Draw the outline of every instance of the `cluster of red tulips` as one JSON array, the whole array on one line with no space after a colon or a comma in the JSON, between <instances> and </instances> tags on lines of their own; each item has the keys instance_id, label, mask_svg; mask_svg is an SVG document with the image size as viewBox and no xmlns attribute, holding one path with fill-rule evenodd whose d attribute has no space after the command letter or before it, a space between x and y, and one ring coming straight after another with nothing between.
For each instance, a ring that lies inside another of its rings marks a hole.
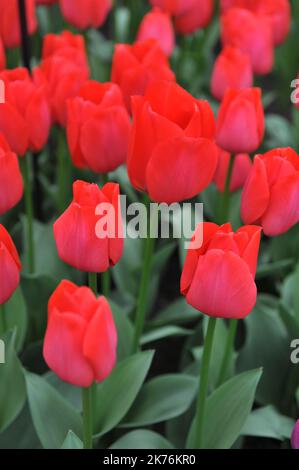
<instances>
[{"instance_id":1,"label":"cluster of red tulips","mask_svg":"<svg viewBox=\"0 0 299 470\"><path fill-rule=\"evenodd\" d=\"M77 29L101 28L113 8L113 0L25 0L25 32L18 0L0 0L0 80L4 83L5 99L0 105L0 216L6 214L19 204L24 195L27 233L24 248L27 269L34 276L36 263L34 231L31 157L36 160L49 143L49 137L53 129L66 136L70 158L61 165L72 165L79 177L73 184L65 173L60 183L64 188L73 186L73 200L64 199L52 228L59 258L68 265L89 275L89 288L63 279L49 299L47 327L43 345L43 356L48 366L62 381L83 388L84 443L87 448L93 446L89 421L93 384L103 382L114 370L117 357L117 332L109 298L109 270L123 258L124 236L97 237L95 228L99 219L96 208L103 202L111 204L115 210L115 223L120 224L119 184L112 180L111 173L126 164L130 183L139 192L144 193L146 202L173 204L191 200L215 183L221 194L217 218L199 224L196 231L203 233L202 246L188 249L181 277L181 293L190 305L209 317L202 356L198 398L190 441L190 447L203 448L208 375L217 317L230 320L228 343L223 355L219 386L229 377L228 364L232 354L238 321L250 314L256 304L257 288L255 281L261 236L274 237L286 233L299 222L299 155L291 147L270 149L265 154L256 153L263 143L265 131L265 119L261 88L254 87L254 77L271 73L274 61L274 49L286 40L291 25L291 9L289 0L221 0L219 16L222 50L215 61L210 82L211 93L220 103L217 113L207 100L195 97L178 84L170 63L178 35L189 35L209 25L216 13L213 0L150 0L151 10L143 17L133 44L116 44L113 56L110 82L101 83L92 78L83 34L66 30L58 34L48 34L43 38L41 61L9 69L5 54L10 48L23 47L38 27L35 4L46 6L58 3L64 20ZM8 231L0 224L0 315L4 316L5 306L20 284L22 265L15 245ZM137 306L132 352L138 352L145 320L148 283L150 279L154 244L149 235L145 242L144 263ZM229 219L230 194L242 189L240 213L244 225L234 231ZM103 273L103 296L98 297L97 273ZM292 439L293 448L299 448L298 421ZM94 182L84 181L85 170L94 174ZM103 186L99 187L96 173L102 176Z\"/></svg>"}]
</instances>

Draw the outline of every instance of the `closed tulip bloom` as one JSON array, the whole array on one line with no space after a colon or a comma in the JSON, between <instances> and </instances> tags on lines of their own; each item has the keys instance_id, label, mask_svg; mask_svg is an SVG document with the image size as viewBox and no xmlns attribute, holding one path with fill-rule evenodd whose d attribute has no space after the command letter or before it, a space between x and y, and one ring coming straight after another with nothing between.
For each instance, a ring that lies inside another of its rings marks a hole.
<instances>
[{"instance_id":1,"label":"closed tulip bloom","mask_svg":"<svg viewBox=\"0 0 299 470\"><path fill-rule=\"evenodd\" d=\"M256 303L257 291L255 283L255 276L260 242L261 228L254 226L246 226L242 227L234 233L230 224L219 226L213 223L202 223L198 227L192 240L197 239L203 234L201 247L195 248L191 246L188 251L181 278L181 291L188 303L208 316L239 319L246 317L251 311Z\"/></svg>"},{"instance_id":2,"label":"closed tulip bloom","mask_svg":"<svg viewBox=\"0 0 299 470\"><path fill-rule=\"evenodd\" d=\"M8 301L15 291L19 285L20 279L21 264L19 256L15 246L10 236L5 228L0 224L0 305L1 305Z\"/></svg>"},{"instance_id":3,"label":"closed tulip bloom","mask_svg":"<svg viewBox=\"0 0 299 470\"><path fill-rule=\"evenodd\" d=\"M148 39L156 39L160 45L161 48L167 56L171 55L175 46L175 36L173 27L170 15L158 8L153 8L153 10L148 13L144 16L139 28L137 36L137 41L142 42Z\"/></svg>"},{"instance_id":4,"label":"closed tulip bloom","mask_svg":"<svg viewBox=\"0 0 299 470\"><path fill-rule=\"evenodd\" d=\"M95 184L91 184L80 181L76 181L73 186L73 201L67 209L54 224L54 234L59 256L66 263L82 271L89 272L103 272L118 262L122 255L123 247L123 236L121 232L121 221L119 197L119 185L114 183L108 183L101 189ZM97 228L105 214L105 210L109 211L108 223L105 217L105 220L108 225L107 230L100 234ZM101 210L98 212L99 206Z\"/></svg>"},{"instance_id":5,"label":"closed tulip bloom","mask_svg":"<svg viewBox=\"0 0 299 470\"><path fill-rule=\"evenodd\" d=\"M134 97L132 101L133 113L133 125L127 165L131 182L136 189L148 192L151 199L157 202L173 203L191 198L207 187L211 182L216 168L218 156L218 150L214 142L215 125L213 113L207 101L194 98L177 84L163 81L149 84L144 97Z\"/></svg>"},{"instance_id":6,"label":"closed tulip bloom","mask_svg":"<svg viewBox=\"0 0 299 470\"><path fill-rule=\"evenodd\" d=\"M23 181L19 166L18 158L15 153L12 152L5 138L0 133L0 189L1 187L0 196L0 215L4 214L15 206L21 200L23 193Z\"/></svg>"},{"instance_id":7,"label":"closed tulip bloom","mask_svg":"<svg viewBox=\"0 0 299 470\"><path fill-rule=\"evenodd\" d=\"M150 3L154 6L156 6L166 11L170 14L174 16L176 16L180 15L184 13L193 6L193 0L150 0Z\"/></svg>"},{"instance_id":8,"label":"closed tulip bloom","mask_svg":"<svg viewBox=\"0 0 299 470\"><path fill-rule=\"evenodd\" d=\"M242 196L241 209L242 220L246 223L256 223L262 226L265 234L269 236L275 236L286 232L299 221L299 157L295 151L290 148L284 148L282 149L275 149L263 155L259 155L255 156L253 166L246 182Z\"/></svg>"},{"instance_id":9,"label":"closed tulip bloom","mask_svg":"<svg viewBox=\"0 0 299 470\"><path fill-rule=\"evenodd\" d=\"M12 48L20 46L21 42L21 37L18 4L18 0L0 0L0 37L2 37L5 47ZM25 0L25 4L27 16L27 27L29 34L33 34L37 28L37 21L35 13L35 0Z\"/></svg>"},{"instance_id":10,"label":"closed tulip bloom","mask_svg":"<svg viewBox=\"0 0 299 470\"><path fill-rule=\"evenodd\" d=\"M185 35L194 33L198 29L206 27L210 22L212 18L213 14L213 0L193 0L193 2L189 2L190 4L189 8L181 14L175 17L175 27L178 33Z\"/></svg>"},{"instance_id":11,"label":"closed tulip bloom","mask_svg":"<svg viewBox=\"0 0 299 470\"><path fill-rule=\"evenodd\" d=\"M239 8L233 8L221 17L221 35L223 46L231 46L239 49L250 57L253 71L255 74L262 75L269 73L272 69L274 61L274 49L271 25L267 17L258 15L248 10Z\"/></svg>"},{"instance_id":12,"label":"closed tulip bloom","mask_svg":"<svg viewBox=\"0 0 299 470\"><path fill-rule=\"evenodd\" d=\"M102 382L110 375L116 363L117 347L117 333L111 309L109 304L104 296L97 298L88 287L79 287L69 281L64 280L59 285L51 297L48 304L48 320L43 349L43 356L49 368L55 372L61 380L79 387L89 387L95 382Z\"/></svg>"},{"instance_id":13,"label":"closed tulip bloom","mask_svg":"<svg viewBox=\"0 0 299 470\"><path fill-rule=\"evenodd\" d=\"M261 97L261 88L250 88L241 90L230 89L226 91L218 113L217 130L217 135L216 140L218 145L223 149L231 153L250 153L256 150L260 145L263 139L265 127L264 116L264 112Z\"/></svg>"},{"instance_id":14,"label":"closed tulip bloom","mask_svg":"<svg viewBox=\"0 0 299 470\"><path fill-rule=\"evenodd\" d=\"M91 27L98 28L103 25L112 7L112 0L60 0L60 6L62 14L67 22L80 29L86 29Z\"/></svg>"},{"instance_id":15,"label":"closed tulip bloom","mask_svg":"<svg viewBox=\"0 0 299 470\"><path fill-rule=\"evenodd\" d=\"M150 39L145 41L136 43L132 45L122 44L116 45L112 67L112 82L117 83L121 88L127 108L131 110L131 97L134 95L143 95L149 83L156 80L162 80L175 81L175 75L170 68L167 58L156 40Z\"/></svg>"},{"instance_id":16,"label":"closed tulip bloom","mask_svg":"<svg viewBox=\"0 0 299 470\"><path fill-rule=\"evenodd\" d=\"M81 67L86 70L86 75L88 75L89 71L88 61L86 51L84 37L79 34L74 34L68 31L64 31L59 34L52 34L52 33L45 35L43 39L42 56L42 60L45 61L52 57L62 57L65 61L67 60L71 61L79 67Z\"/></svg>"},{"instance_id":17,"label":"closed tulip bloom","mask_svg":"<svg viewBox=\"0 0 299 470\"><path fill-rule=\"evenodd\" d=\"M0 80L3 80L5 87L5 103L0 105L0 130L6 138L12 150L20 156L24 155L28 149L36 152L41 150L47 142L49 134L51 122L51 117L47 99L45 93L45 88L34 83L26 68L17 68L12 70L7 70L0 73Z\"/></svg>"},{"instance_id":18,"label":"closed tulip bloom","mask_svg":"<svg viewBox=\"0 0 299 470\"><path fill-rule=\"evenodd\" d=\"M214 66L211 81L211 90L212 94L217 100L221 101L225 94L226 90L230 88L239 89L249 88L253 86L253 79L254 79L250 60L249 56L243 53L238 49L229 46L224 48L216 60Z\"/></svg>"},{"instance_id":19,"label":"closed tulip bloom","mask_svg":"<svg viewBox=\"0 0 299 470\"><path fill-rule=\"evenodd\" d=\"M248 154L239 154L235 156L232 174L230 184L230 191L234 192L238 190L243 187L246 181L250 171L252 167L252 163L250 158ZM219 191L223 192L225 189L225 185L227 177L231 155L227 152L219 148L219 156L218 165L214 177L214 181Z\"/></svg>"},{"instance_id":20,"label":"closed tulip bloom","mask_svg":"<svg viewBox=\"0 0 299 470\"><path fill-rule=\"evenodd\" d=\"M299 421L298 419L293 430L291 440L291 444L293 449L299 449Z\"/></svg>"},{"instance_id":21,"label":"closed tulip bloom","mask_svg":"<svg viewBox=\"0 0 299 470\"><path fill-rule=\"evenodd\" d=\"M100 83L93 81L89 81L82 87L78 96L68 101L67 137L73 164L79 168L88 168L97 173L106 173L114 170L124 163L125 163L127 156L129 136L131 126L129 116L123 100L122 94L118 86L112 83Z\"/></svg>"},{"instance_id":22,"label":"closed tulip bloom","mask_svg":"<svg viewBox=\"0 0 299 470\"><path fill-rule=\"evenodd\" d=\"M2 39L1 40L1 35L0 37L0 70L1 70L5 69L6 65L6 58L5 51Z\"/></svg>"}]
</instances>

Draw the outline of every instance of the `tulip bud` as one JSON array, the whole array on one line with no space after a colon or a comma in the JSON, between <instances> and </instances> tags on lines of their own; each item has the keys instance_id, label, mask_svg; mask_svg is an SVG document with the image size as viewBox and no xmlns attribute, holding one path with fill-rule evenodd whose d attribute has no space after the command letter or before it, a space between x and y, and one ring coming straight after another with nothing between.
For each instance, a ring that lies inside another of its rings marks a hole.
<instances>
[{"instance_id":1,"label":"tulip bud","mask_svg":"<svg viewBox=\"0 0 299 470\"><path fill-rule=\"evenodd\" d=\"M214 97L220 101L222 100L228 88L241 89L253 87L253 75L250 58L239 50L232 47L225 47L216 60L214 66L211 81L211 91Z\"/></svg>"},{"instance_id":2,"label":"tulip bud","mask_svg":"<svg viewBox=\"0 0 299 470\"><path fill-rule=\"evenodd\" d=\"M19 166L18 158L10 149L8 144L4 137L0 133L0 189L1 187L0 196L0 215L2 215L11 209L21 200L23 193L23 181Z\"/></svg>"},{"instance_id":3,"label":"tulip bud","mask_svg":"<svg viewBox=\"0 0 299 470\"><path fill-rule=\"evenodd\" d=\"M20 280L21 263L15 246L10 236L4 227L0 224L0 305L1 305L8 301L18 287Z\"/></svg>"},{"instance_id":4,"label":"tulip bud","mask_svg":"<svg viewBox=\"0 0 299 470\"><path fill-rule=\"evenodd\" d=\"M58 376L63 381L79 387L89 387L94 382L100 383L109 376L115 365L117 349L117 333L111 309L105 297L96 298L92 291L86 287L79 287L68 281L64 280L59 285L49 300L48 309L48 321L43 350L44 359L48 365Z\"/></svg>"},{"instance_id":5,"label":"tulip bud","mask_svg":"<svg viewBox=\"0 0 299 470\"><path fill-rule=\"evenodd\" d=\"M238 90L230 89L226 91L225 95L220 107L218 115L216 142L223 149L234 154L239 153L250 153L256 150L261 144L264 134L264 112L261 97L261 90L258 88L248 88L250 89Z\"/></svg>"},{"instance_id":6,"label":"tulip bud","mask_svg":"<svg viewBox=\"0 0 299 470\"><path fill-rule=\"evenodd\" d=\"M91 27L96 28L101 27L104 23L112 7L112 0L60 0L60 6L62 14L67 22L80 29L86 29Z\"/></svg>"},{"instance_id":7,"label":"tulip bud","mask_svg":"<svg viewBox=\"0 0 299 470\"><path fill-rule=\"evenodd\" d=\"M153 10L144 16L142 21L139 27L137 38L137 42L142 42L148 39L155 39L159 44L161 48L168 57L172 54L175 44L175 38L173 26L169 14L164 12L158 8L153 8Z\"/></svg>"},{"instance_id":8,"label":"tulip bud","mask_svg":"<svg viewBox=\"0 0 299 470\"><path fill-rule=\"evenodd\" d=\"M82 271L89 272L104 272L111 266L115 265L121 257L123 249L123 236L121 226L121 222L119 196L119 185L114 183L108 183L101 189L95 184L91 184L80 181L76 181L73 186L73 190L74 196L73 201L67 209L54 224L54 235L59 255L62 260L68 264ZM108 228L101 233L99 229L102 217ZM104 217L107 210L108 216Z\"/></svg>"},{"instance_id":9,"label":"tulip bud","mask_svg":"<svg viewBox=\"0 0 299 470\"><path fill-rule=\"evenodd\" d=\"M19 47L21 43L21 36L19 16L19 11L18 0L0 0L0 37L2 37L3 42L6 47L10 48ZM27 23L27 30L30 35L36 31L37 27L37 21L35 13L35 0L25 0L26 13Z\"/></svg>"},{"instance_id":10,"label":"tulip bud","mask_svg":"<svg viewBox=\"0 0 299 470\"><path fill-rule=\"evenodd\" d=\"M293 430L291 440L291 444L293 449L299 449L299 421L298 419Z\"/></svg>"},{"instance_id":11,"label":"tulip bud","mask_svg":"<svg viewBox=\"0 0 299 470\"><path fill-rule=\"evenodd\" d=\"M246 226L242 227L234 233L230 224L219 226L213 223L204 223L199 225L194 235L193 240L199 239L202 231L203 239L201 246L197 248L190 246L185 262L181 279L181 293L185 296L188 303L208 316L239 319L246 317L251 311L256 303L257 289L254 281L260 242L261 228L254 226Z\"/></svg>"},{"instance_id":12,"label":"tulip bud","mask_svg":"<svg viewBox=\"0 0 299 470\"><path fill-rule=\"evenodd\" d=\"M71 155L74 165L80 168L88 168L97 173L107 173L114 170L125 163L127 156L129 135L131 126L129 116L123 100L122 94L119 88L116 84L108 83L99 83L94 81L90 81L85 83L81 89L78 96L68 101L67 135Z\"/></svg>"},{"instance_id":13,"label":"tulip bud","mask_svg":"<svg viewBox=\"0 0 299 470\"><path fill-rule=\"evenodd\" d=\"M250 158L248 154L237 154L235 157L233 167L230 184L230 192L234 192L238 190L244 186L245 182L252 167L252 163ZM219 156L218 165L214 177L214 181L219 191L223 192L225 189L225 185L227 177L231 155L219 148Z\"/></svg>"},{"instance_id":14,"label":"tulip bud","mask_svg":"<svg viewBox=\"0 0 299 470\"><path fill-rule=\"evenodd\" d=\"M283 149L275 149L263 155L257 155L254 159L254 163L243 190L241 205L241 215L244 223L255 223L262 226L265 234L269 236L275 236L286 232L299 221L299 206L297 202L299 197L299 157L295 151L290 148Z\"/></svg>"}]
</instances>

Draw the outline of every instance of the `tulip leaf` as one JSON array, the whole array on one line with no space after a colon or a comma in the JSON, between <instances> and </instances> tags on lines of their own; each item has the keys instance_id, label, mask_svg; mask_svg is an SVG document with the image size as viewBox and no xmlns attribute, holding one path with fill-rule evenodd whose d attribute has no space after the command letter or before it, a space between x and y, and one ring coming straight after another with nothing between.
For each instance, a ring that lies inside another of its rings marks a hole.
<instances>
[{"instance_id":1,"label":"tulip leaf","mask_svg":"<svg viewBox=\"0 0 299 470\"><path fill-rule=\"evenodd\" d=\"M18 416L10 425L5 431L0 433L0 449L40 449L41 445L37 435L34 428L31 417L29 408L26 403L21 412Z\"/></svg>"},{"instance_id":2,"label":"tulip leaf","mask_svg":"<svg viewBox=\"0 0 299 470\"><path fill-rule=\"evenodd\" d=\"M162 436L155 432L148 430L139 429L128 433L123 436L111 445L109 449L173 449L173 445Z\"/></svg>"},{"instance_id":3,"label":"tulip leaf","mask_svg":"<svg viewBox=\"0 0 299 470\"><path fill-rule=\"evenodd\" d=\"M16 330L5 333L0 339L0 432L6 429L20 413L24 405L26 397L26 391L23 371L15 350L16 336ZM2 353L4 353L4 357L2 357Z\"/></svg>"},{"instance_id":4,"label":"tulip leaf","mask_svg":"<svg viewBox=\"0 0 299 470\"><path fill-rule=\"evenodd\" d=\"M70 450L75 449L83 449L83 443L73 431L69 431L65 440L62 445L61 449L66 449Z\"/></svg>"},{"instance_id":5,"label":"tulip leaf","mask_svg":"<svg viewBox=\"0 0 299 470\"><path fill-rule=\"evenodd\" d=\"M176 326L168 325L170 326L165 326L160 328L154 329L143 334L141 338L140 343L141 345L145 345L168 337L183 336L187 336L192 334L192 330L187 329Z\"/></svg>"},{"instance_id":6,"label":"tulip leaf","mask_svg":"<svg viewBox=\"0 0 299 470\"><path fill-rule=\"evenodd\" d=\"M141 388L148 372L154 355L154 351L146 351L134 355L120 362L113 371L111 375L102 383L96 387L96 403L94 417L94 431L97 436L105 434L119 424L119 423L128 412Z\"/></svg>"},{"instance_id":7,"label":"tulip leaf","mask_svg":"<svg viewBox=\"0 0 299 470\"><path fill-rule=\"evenodd\" d=\"M291 435L295 422L294 420L286 416L281 415L273 406L267 406L253 411L248 417L244 426L242 430L242 434L247 436L262 437L277 439L281 441L285 439L289 439Z\"/></svg>"},{"instance_id":8,"label":"tulip leaf","mask_svg":"<svg viewBox=\"0 0 299 470\"><path fill-rule=\"evenodd\" d=\"M161 422L177 417L187 411L195 397L198 382L197 378L182 374L171 374L158 377L153 379L144 385L135 402L121 426L124 427L139 427Z\"/></svg>"},{"instance_id":9,"label":"tulip leaf","mask_svg":"<svg viewBox=\"0 0 299 470\"><path fill-rule=\"evenodd\" d=\"M118 341L117 352L118 360L121 360L130 355L131 351L131 346L133 338L133 325L128 317L116 303L109 301L113 314L114 319L118 334Z\"/></svg>"},{"instance_id":10,"label":"tulip leaf","mask_svg":"<svg viewBox=\"0 0 299 470\"><path fill-rule=\"evenodd\" d=\"M15 346L18 353L22 348L24 342L26 334L28 321L27 320L27 313L25 301L20 286L14 293L8 302L6 302L4 311L5 319L5 323L8 329L16 328L16 342ZM3 312L0 313L3 314Z\"/></svg>"},{"instance_id":11,"label":"tulip leaf","mask_svg":"<svg viewBox=\"0 0 299 470\"><path fill-rule=\"evenodd\" d=\"M82 423L80 414L42 377L31 373L25 373L29 405L34 426L37 434L44 448L51 449L60 449L69 430L71 430L79 436L81 436Z\"/></svg>"},{"instance_id":12,"label":"tulip leaf","mask_svg":"<svg viewBox=\"0 0 299 470\"><path fill-rule=\"evenodd\" d=\"M176 300L169 305L164 309L156 314L154 318L149 325L151 328L165 326L171 324L182 324L198 320L202 313L192 307L186 302L185 298L182 297Z\"/></svg>"}]
</instances>

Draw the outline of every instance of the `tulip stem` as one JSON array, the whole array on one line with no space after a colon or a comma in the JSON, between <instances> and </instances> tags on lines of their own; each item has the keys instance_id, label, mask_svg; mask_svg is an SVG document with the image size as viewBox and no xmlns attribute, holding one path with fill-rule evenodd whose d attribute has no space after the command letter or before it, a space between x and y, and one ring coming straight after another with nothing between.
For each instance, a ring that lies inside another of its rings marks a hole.
<instances>
[{"instance_id":1,"label":"tulip stem","mask_svg":"<svg viewBox=\"0 0 299 470\"><path fill-rule=\"evenodd\" d=\"M31 184L30 171L31 173L30 162L31 164L30 154L28 154L24 157L20 158L20 163L22 171L24 183L25 202L25 206L27 227L27 239L28 261L28 269L30 274L33 274L35 270L35 263L34 240L34 229L33 225L34 221L33 205L32 196Z\"/></svg>"},{"instance_id":2,"label":"tulip stem","mask_svg":"<svg viewBox=\"0 0 299 470\"><path fill-rule=\"evenodd\" d=\"M93 433L92 416L92 386L87 388L82 388L82 399L83 421L83 437L84 449L92 449L92 437Z\"/></svg>"},{"instance_id":3,"label":"tulip stem","mask_svg":"<svg viewBox=\"0 0 299 470\"><path fill-rule=\"evenodd\" d=\"M218 386L222 385L222 384L226 378L227 370L232 356L235 339L237 330L238 322L239 321L235 319L231 319L229 322L229 326L226 344L225 350L220 369L219 377L218 382Z\"/></svg>"},{"instance_id":4,"label":"tulip stem","mask_svg":"<svg viewBox=\"0 0 299 470\"><path fill-rule=\"evenodd\" d=\"M57 148L58 156L57 154L58 164L58 184L59 196L58 200L59 210L62 213L66 209L68 202L69 191L67 185L70 180L71 182L70 171L70 165L67 154L66 150L65 133L63 129L58 129L58 144Z\"/></svg>"},{"instance_id":5,"label":"tulip stem","mask_svg":"<svg viewBox=\"0 0 299 470\"><path fill-rule=\"evenodd\" d=\"M230 197L231 199L230 187L233 170L235 160L235 156L233 155L232 154L229 161L229 165L226 177L225 186L224 191L221 198L219 208L219 223L222 224L227 223L229 218L230 204Z\"/></svg>"},{"instance_id":6,"label":"tulip stem","mask_svg":"<svg viewBox=\"0 0 299 470\"><path fill-rule=\"evenodd\" d=\"M132 353L136 353L138 351L140 338L144 327L146 311L147 303L148 289L150 278L151 269L152 263L152 256L154 251L155 241L154 237L151 237L151 227L150 206L149 201L147 201L148 221L147 232L147 236L145 246L143 266L142 270L140 287L137 302L137 306L135 320L135 329L132 349Z\"/></svg>"},{"instance_id":7,"label":"tulip stem","mask_svg":"<svg viewBox=\"0 0 299 470\"><path fill-rule=\"evenodd\" d=\"M1 304L3 305L0 305L0 333L4 334L7 330L7 326L5 312L5 304Z\"/></svg>"},{"instance_id":8,"label":"tulip stem","mask_svg":"<svg viewBox=\"0 0 299 470\"><path fill-rule=\"evenodd\" d=\"M31 57L31 48L27 25L28 24L27 19L27 14L26 9L25 0L18 0L19 10L19 19L21 34L22 42L21 46L22 52L22 58L23 64L30 72L31 70L31 65L30 61Z\"/></svg>"},{"instance_id":9,"label":"tulip stem","mask_svg":"<svg viewBox=\"0 0 299 470\"><path fill-rule=\"evenodd\" d=\"M97 283L97 273L89 273L88 276L88 284L90 288L94 293L96 295L98 294Z\"/></svg>"},{"instance_id":10,"label":"tulip stem","mask_svg":"<svg viewBox=\"0 0 299 470\"><path fill-rule=\"evenodd\" d=\"M204 347L202 359L201 366L199 381L199 388L196 411L194 433L193 438L194 448L202 449L202 440L204 427L206 399L208 390L209 372L209 368L211 357L214 336L216 324L216 318L209 318L207 331L206 336L204 342Z\"/></svg>"}]
</instances>

